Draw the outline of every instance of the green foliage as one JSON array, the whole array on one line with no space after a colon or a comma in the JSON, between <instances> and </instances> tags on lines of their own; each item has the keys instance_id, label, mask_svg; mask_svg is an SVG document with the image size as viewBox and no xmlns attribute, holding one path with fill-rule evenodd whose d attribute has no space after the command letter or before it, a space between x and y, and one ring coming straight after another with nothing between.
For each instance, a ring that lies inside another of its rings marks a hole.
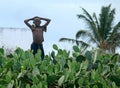
<instances>
[{"instance_id":1,"label":"green foliage","mask_svg":"<svg viewBox=\"0 0 120 88\"><path fill-rule=\"evenodd\" d=\"M58 50L58 48L56 44L53 44L53 48L56 50Z\"/></svg>"},{"instance_id":2,"label":"green foliage","mask_svg":"<svg viewBox=\"0 0 120 88\"><path fill-rule=\"evenodd\" d=\"M73 46L73 51L72 56L70 55L68 51L64 50L58 48L58 46L54 44L53 47L54 51L53 51L48 55L45 56L44 60L40 61L40 50L34 57L30 50L25 51L19 48L17 48L10 58L4 55L4 51L1 47L0 52L0 88L119 88L120 86L120 67L117 65L119 56L118 54L110 55L111 54L97 55L95 60L94 58L94 54L90 51L85 52L85 54L83 54L79 53L81 49L77 46Z\"/></svg>"},{"instance_id":3,"label":"green foliage","mask_svg":"<svg viewBox=\"0 0 120 88\"><path fill-rule=\"evenodd\" d=\"M77 46L73 46L73 50L76 52L79 52L80 51L78 47Z\"/></svg>"},{"instance_id":4,"label":"green foliage","mask_svg":"<svg viewBox=\"0 0 120 88\"><path fill-rule=\"evenodd\" d=\"M0 54L4 54L4 49L2 48L0 48Z\"/></svg>"}]
</instances>

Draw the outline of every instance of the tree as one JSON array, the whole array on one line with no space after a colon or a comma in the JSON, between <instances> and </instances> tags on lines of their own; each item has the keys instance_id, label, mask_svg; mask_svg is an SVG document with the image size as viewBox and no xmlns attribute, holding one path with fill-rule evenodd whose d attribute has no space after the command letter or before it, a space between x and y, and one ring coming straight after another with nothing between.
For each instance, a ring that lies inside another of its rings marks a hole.
<instances>
[{"instance_id":1,"label":"tree","mask_svg":"<svg viewBox=\"0 0 120 88\"><path fill-rule=\"evenodd\" d=\"M103 51L109 51L109 53L115 53L116 48L120 47L120 22L119 22L115 25L113 26L114 17L115 13L115 9L111 9L111 5L107 5L109 6L103 6L101 10L101 14L100 12L99 17L98 19L95 13L93 13L92 17L83 7L82 10L84 12L83 14L79 14L77 15L79 19L83 19L87 24L89 28L89 30L79 30L76 34L76 39L78 39L82 36L89 37L89 41L97 45L97 47L98 47Z\"/></svg>"}]
</instances>

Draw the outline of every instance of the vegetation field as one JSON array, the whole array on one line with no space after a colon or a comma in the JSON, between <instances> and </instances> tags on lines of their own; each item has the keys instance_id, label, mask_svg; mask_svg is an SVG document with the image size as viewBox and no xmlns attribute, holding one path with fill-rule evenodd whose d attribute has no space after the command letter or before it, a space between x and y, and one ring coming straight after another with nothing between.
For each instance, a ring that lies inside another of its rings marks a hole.
<instances>
[{"instance_id":1,"label":"vegetation field","mask_svg":"<svg viewBox=\"0 0 120 88\"><path fill-rule=\"evenodd\" d=\"M117 54L112 55L108 54L101 55L96 53L96 51L87 51L84 53L80 53L81 49L77 46L73 46L73 51L71 56L68 51L58 48L58 46L54 44L53 47L53 51L48 55L46 55L43 61L41 61L40 56L40 50L34 57L30 50L25 51L20 48L18 48L13 52L15 53L6 56L4 53L4 49L0 47L0 88L120 88L120 68L118 63L119 55Z\"/></svg>"}]
</instances>

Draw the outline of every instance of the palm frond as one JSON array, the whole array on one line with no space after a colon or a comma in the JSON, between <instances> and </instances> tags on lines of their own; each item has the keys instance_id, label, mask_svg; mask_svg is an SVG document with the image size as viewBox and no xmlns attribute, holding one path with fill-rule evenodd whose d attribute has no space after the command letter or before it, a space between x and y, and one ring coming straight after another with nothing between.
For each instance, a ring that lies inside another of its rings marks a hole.
<instances>
[{"instance_id":1,"label":"palm frond","mask_svg":"<svg viewBox=\"0 0 120 88\"><path fill-rule=\"evenodd\" d=\"M113 20L114 20L115 9L112 10L110 9L111 5L108 5L110 6L102 7L101 12L101 14L99 14L100 19L99 17L100 23L100 28L99 32L102 40L108 39L107 38L112 29Z\"/></svg>"},{"instance_id":2,"label":"palm frond","mask_svg":"<svg viewBox=\"0 0 120 88\"><path fill-rule=\"evenodd\" d=\"M91 22L92 21L85 16L81 14L80 14L78 15L77 15L79 19L84 19L82 20L86 21L89 25Z\"/></svg>"},{"instance_id":3,"label":"palm frond","mask_svg":"<svg viewBox=\"0 0 120 88\"><path fill-rule=\"evenodd\" d=\"M114 27L112 33L113 34L119 32L120 32L120 22L118 22Z\"/></svg>"},{"instance_id":4,"label":"palm frond","mask_svg":"<svg viewBox=\"0 0 120 88\"><path fill-rule=\"evenodd\" d=\"M98 44L97 39L96 41L96 37L95 39L94 37L89 31L85 30L81 30L77 32L76 35L76 39L80 38L81 37L86 37L87 39L87 36L90 40L90 41Z\"/></svg>"},{"instance_id":5,"label":"palm frond","mask_svg":"<svg viewBox=\"0 0 120 88\"><path fill-rule=\"evenodd\" d=\"M100 40L99 36L98 27L100 25L97 25L98 22L96 18L97 24L92 17L86 10L82 8L82 9L84 12L84 14L80 14L76 16L79 16L77 17L82 19L89 25L87 26L91 29L90 30L92 33L95 39L96 38L98 42ZM93 13L93 15L94 15L94 14Z\"/></svg>"},{"instance_id":6,"label":"palm frond","mask_svg":"<svg viewBox=\"0 0 120 88\"><path fill-rule=\"evenodd\" d=\"M87 46L88 48L89 44L85 43L85 42L74 39L66 38L60 38L60 40L58 41L63 42L70 42L78 44L77 45L81 44L83 46Z\"/></svg>"},{"instance_id":7,"label":"palm frond","mask_svg":"<svg viewBox=\"0 0 120 88\"><path fill-rule=\"evenodd\" d=\"M59 41L62 42L70 42L75 43L77 41L75 39L65 38L60 38Z\"/></svg>"},{"instance_id":8,"label":"palm frond","mask_svg":"<svg viewBox=\"0 0 120 88\"><path fill-rule=\"evenodd\" d=\"M82 9L83 11L86 16L86 18L87 16L89 20L90 18L91 22L94 22L92 17L87 11L87 9L86 11L83 7Z\"/></svg>"},{"instance_id":9,"label":"palm frond","mask_svg":"<svg viewBox=\"0 0 120 88\"><path fill-rule=\"evenodd\" d=\"M83 19L85 21L89 24L88 26L90 26L91 23L94 23L94 21L92 17L87 11L87 9L86 11L83 7L82 10L83 10L83 14L79 14L77 15L79 19Z\"/></svg>"},{"instance_id":10,"label":"palm frond","mask_svg":"<svg viewBox=\"0 0 120 88\"><path fill-rule=\"evenodd\" d=\"M96 13L93 13L93 17L95 18L95 22L97 25L96 24L97 28L97 29L101 29L100 28L99 22L97 18Z\"/></svg>"},{"instance_id":11,"label":"palm frond","mask_svg":"<svg viewBox=\"0 0 120 88\"><path fill-rule=\"evenodd\" d=\"M113 41L117 39L120 38L119 36L120 30L120 22L118 22L114 27L109 36L107 41L111 41L109 40ZM120 40L120 39L119 39L119 40Z\"/></svg>"},{"instance_id":12,"label":"palm frond","mask_svg":"<svg viewBox=\"0 0 120 88\"><path fill-rule=\"evenodd\" d=\"M98 29L99 31L100 29L100 27L99 22L95 13L93 13L93 17L95 18L96 27L94 31L94 34L98 42L99 40L100 42L100 37ZM96 30L96 31L95 32L95 30Z\"/></svg>"},{"instance_id":13,"label":"palm frond","mask_svg":"<svg viewBox=\"0 0 120 88\"><path fill-rule=\"evenodd\" d=\"M110 37L108 41L107 40L109 47L109 49L112 50L113 53L115 53L116 48L119 48L120 46L120 33L116 33L111 36Z\"/></svg>"},{"instance_id":14,"label":"palm frond","mask_svg":"<svg viewBox=\"0 0 120 88\"><path fill-rule=\"evenodd\" d=\"M79 30L76 34L76 38L77 40L80 36L85 37L87 36L88 32L87 30Z\"/></svg>"},{"instance_id":15,"label":"palm frond","mask_svg":"<svg viewBox=\"0 0 120 88\"><path fill-rule=\"evenodd\" d=\"M83 41L76 40L78 41L75 42L79 45L80 44L84 47L86 47L91 46L89 44Z\"/></svg>"}]
</instances>

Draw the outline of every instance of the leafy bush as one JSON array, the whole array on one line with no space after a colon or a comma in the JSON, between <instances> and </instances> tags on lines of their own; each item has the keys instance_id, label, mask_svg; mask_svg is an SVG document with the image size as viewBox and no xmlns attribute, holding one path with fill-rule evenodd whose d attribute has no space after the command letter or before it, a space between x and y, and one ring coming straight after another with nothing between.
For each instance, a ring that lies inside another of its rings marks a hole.
<instances>
[{"instance_id":1,"label":"leafy bush","mask_svg":"<svg viewBox=\"0 0 120 88\"><path fill-rule=\"evenodd\" d=\"M32 53L30 50L24 51L22 49L18 48L15 50L13 54L6 56L4 55L4 51L1 47L0 50L0 88L119 88L120 86L120 68L118 65L118 60L119 56L118 54L112 55L107 54L103 55L97 55L97 57L94 57L94 53L92 53L89 51L82 55L79 52L80 49L76 46L73 46L73 50L72 57L70 57L70 53L68 51L60 49L54 43L53 48L54 49L50 54L45 56L45 60L41 61L40 56L40 49L38 52L34 57Z\"/></svg>"}]
</instances>

